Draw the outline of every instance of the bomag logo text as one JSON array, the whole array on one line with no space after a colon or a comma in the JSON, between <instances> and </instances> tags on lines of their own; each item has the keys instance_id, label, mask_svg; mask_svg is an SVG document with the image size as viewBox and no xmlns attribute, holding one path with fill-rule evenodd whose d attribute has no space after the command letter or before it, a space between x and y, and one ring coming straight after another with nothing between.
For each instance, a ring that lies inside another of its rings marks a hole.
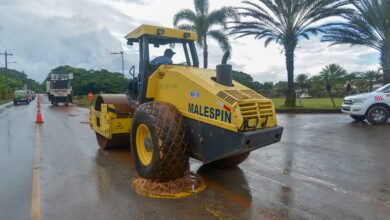
<instances>
[{"instance_id":1,"label":"bomag logo text","mask_svg":"<svg viewBox=\"0 0 390 220\"><path fill-rule=\"evenodd\" d=\"M205 106L189 103L188 108L188 112L194 114L204 117L216 120L219 120L227 123L231 123L231 117L232 113L227 111L211 107Z\"/></svg>"}]
</instances>

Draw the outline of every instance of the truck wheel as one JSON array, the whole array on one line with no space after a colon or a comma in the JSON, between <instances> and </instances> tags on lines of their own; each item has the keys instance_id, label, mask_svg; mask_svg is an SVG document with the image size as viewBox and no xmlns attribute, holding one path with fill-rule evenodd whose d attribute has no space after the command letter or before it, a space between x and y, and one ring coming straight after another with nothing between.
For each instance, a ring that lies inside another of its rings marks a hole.
<instances>
[{"instance_id":1,"label":"truck wheel","mask_svg":"<svg viewBox=\"0 0 390 220\"><path fill-rule=\"evenodd\" d=\"M173 105L155 102L149 102L139 106L135 112L131 132L131 146L132 152L135 162L136 169L141 177L149 179L153 179L161 182L173 180L184 175L189 166L189 137L187 132L187 128L184 117L180 113Z\"/></svg>"},{"instance_id":2,"label":"truck wheel","mask_svg":"<svg viewBox=\"0 0 390 220\"><path fill-rule=\"evenodd\" d=\"M217 168L225 169L229 168L233 168L240 164L241 163L246 160L250 153L251 152L246 152L248 153L245 153L227 158L215 161L209 164L210 165Z\"/></svg>"},{"instance_id":3,"label":"truck wheel","mask_svg":"<svg viewBox=\"0 0 390 220\"><path fill-rule=\"evenodd\" d=\"M363 121L366 119L366 116L352 115L349 116L356 121L360 121L358 122Z\"/></svg>"},{"instance_id":4,"label":"truck wheel","mask_svg":"<svg viewBox=\"0 0 390 220\"><path fill-rule=\"evenodd\" d=\"M383 106L374 106L370 108L367 115L367 119L371 124L376 125L380 125L384 124L388 121L389 115L389 111Z\"/></svg>"},{"instance_id":5,"label":"truck wheel","mask_svg":"<svg viewBox=\"0 0 390 220\"><path fill-rule=\"evenodd\" d=\"M13 101L14 105L17 105L17 101Z\"/></svg>"}]
</instances>

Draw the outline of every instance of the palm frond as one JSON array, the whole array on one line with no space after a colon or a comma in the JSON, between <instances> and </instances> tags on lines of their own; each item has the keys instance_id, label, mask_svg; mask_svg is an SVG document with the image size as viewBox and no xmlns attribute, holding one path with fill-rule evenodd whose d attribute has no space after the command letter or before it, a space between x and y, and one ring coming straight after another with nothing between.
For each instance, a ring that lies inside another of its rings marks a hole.
<instances>
[{"instance_id":1,"label":"palm frond","mask_svg":"<svg viewBox=\"0 0 390 220\"><path fill-rule=\"evenodd\" d=\"M242 37L251 35L258 39L269 38L272 33L274 39L280 39L276 42L286 45L292 46L297 44L300 37L307 39L309 39L311 35L316 35L322 31L323 27L320 25L316 25L317 22L330 17L339 16L349 13L351 9L345 8L348 3L348 0L258 0L257 4L249 0L242 2L247 6L238 8L240 15L247 18L251 19L251 21L246 20L241 22L236 22L231 28L231 34L238 34L238 37ZM273 41L269 40L266 45ZM268 32L264 32L264 30L269 30Z\"/></svg>"},{"instance_id":2,"label":"palm frond","mask_svg":"<svg viewBox=\"0 0 390 220\"><path fill-rule=\"evenodd\" d=\"M182 9L174 15L173 21L173 25L176 26L180 23L179 22L185 21L192 22L192 23L195 22L196 16L195 12L194 12L190 9Z\"/></svg>"},{"instance_id":3,"label":"palm frond","mask_svg":"<svg viewBox=\"0 0 390 220\"><path fill-rule=\"evenodd\" d=\"M194 0L195 11L196 11L198 15L202 15L203 17L207 17L206 16L209 12L209 0Z\"/></svg>"},{"instance_id":4,"label":"palm frond","mask_svg":"<svg viewBox=\"0 0 390 220\"><path fill-rule=\"evenodd\" d=\"M227 25L228 19L232 19L237 22L239 20L239 16L236 9L232 7L223 7L221 8L213 11L209 14L207 18L209 28L210 27L212 27L214 25L220 25L225 29L227 29Z\"/></svg>"},{"instance_id":5,"label":"palm frond","mask_svg":"<svg viewBox=\"0 0 390 220\"><path fill-rule=\"evenodd\" d=\"M178 29L190 31L196 31L194 25L188 24L181 24L177 26Z\"/></svg>"},{"instance_id":6,"label":"palm frond","mask_svg":"<svg viewBox=\"0 0 390 220\"><path fill-rule=\"evenodd\" d=\"M210 30L207 35L211 37L213 39L217 41L224 52L229 51L231 50L231 46L229 42L229 40L226 34L219 30Z\"/></svg>"},{"instance_id":7,"label":"palm frond","mask_svg":"<svg viewBox=\"0 0 390 220\"><path fill-rule=\"evenodd\" d=\"M332 45L337 44L364 45L375 49L381 51L383 47L385 39L390 39L390 1L386 0L385 1L379 0L349 0L355 9L353 12L347 13L342 17L348 22L344 23L338 23L329 25L326 28L326 34L322 37L322 41L332 42Z\"/></svg>"}]
</instances>

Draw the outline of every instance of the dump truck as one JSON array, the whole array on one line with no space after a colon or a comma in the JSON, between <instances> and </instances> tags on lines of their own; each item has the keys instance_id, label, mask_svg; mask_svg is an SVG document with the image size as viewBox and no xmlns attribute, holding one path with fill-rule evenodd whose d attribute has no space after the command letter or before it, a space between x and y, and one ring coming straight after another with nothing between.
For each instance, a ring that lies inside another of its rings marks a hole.
<instances>
[{"instance_id":1,"label":"dump truck","mask_svg":"<svg viewBox=\"0 0 390 220\"><path fill-rule=\"evenodd\" d=\"M142 25L126 36L128 46L136 45L139 50L139 74L128 81L127 95L99 95L89 113L90 126L96 134L97 141L101 149L106 150L120 146L130 147L134 159L136 170L141 177L162 182L172 180L182 176L189 169L189 156L215 167L226 168L235 167L246 159L252 151L280 141L284 129L277 125L275 109L273 102L245 86L232 80L232 66L226 63L229 54L225 54L222 64L218 65L215 70L199 68L199 62L195 44L197 37L193 32L176 29L147 25ZM168 47L168 45L175 46L177 54L181 54L185 61L174 64L151 65L151 52L153 48Z\"/></svg>"},{"instance_id":2,"label":"dump truck","mask_svg":"<svg viewBox=\"0 0 390 220\"><path fill-rule=\"evenodd\" d=\"M60 103L64 103L64 105L69 105L67 104L72 103L72 92L71 81L73 78L73 73L51 73L50 76L50 81L46 82L46 88L48 96L48 98L52 105L57 105Z\"/></svg>"}]
</instances>

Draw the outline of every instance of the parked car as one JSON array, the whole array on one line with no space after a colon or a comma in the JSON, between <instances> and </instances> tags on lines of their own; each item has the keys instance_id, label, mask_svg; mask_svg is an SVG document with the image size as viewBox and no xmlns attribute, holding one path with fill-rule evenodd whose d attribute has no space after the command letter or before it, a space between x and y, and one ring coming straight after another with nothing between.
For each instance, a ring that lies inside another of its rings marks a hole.
<instances>
[{"instance_id":1,"label":"parked car","mask_svg":"<svg viewBox=\"0 0 390 220\"><path fill-rule=\"evenodd\" d=\"M16 105L21 102L23 102L27 104L29 104L30 100L28 92L25 90L17 90L15 91L14 92L14 96L13 101L15 106Z\"/></svg>"},{"instance_id":2,"label":"parked car","mask_svg":"<svg viewBox=\"0 0 390 220\"><path fill-rule=\"evenodd\" d=\"M361 121L366 120L372 124L377 125L384 124L388 121L390 112L390 83L372 92L368 93L359 94L351 96L345 97L341 108L342 112L350 115L354 120Z\"/></svg>"}]
</instances>

